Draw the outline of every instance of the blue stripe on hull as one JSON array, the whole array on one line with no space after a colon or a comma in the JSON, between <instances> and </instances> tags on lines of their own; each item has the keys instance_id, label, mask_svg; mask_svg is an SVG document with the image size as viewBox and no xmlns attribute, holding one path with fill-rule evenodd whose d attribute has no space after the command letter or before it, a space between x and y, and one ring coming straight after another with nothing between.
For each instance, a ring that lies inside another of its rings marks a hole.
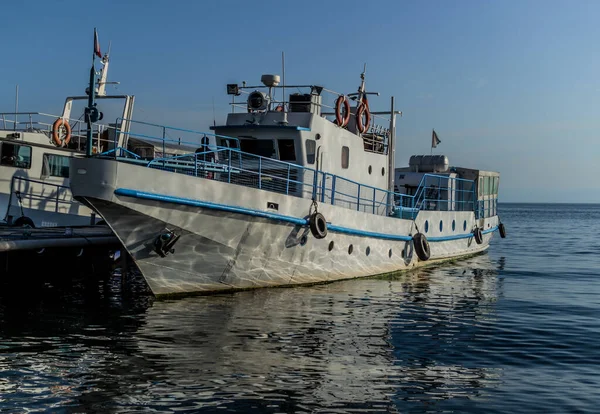
<instances>
[{"instance_id":1,"label":"blue stripe on hull","mask_svg":"<svg viewBox=\"0 0 600 414\"><path fill-rule=\"evenodd\" d=\"M265 218L303 226L308 225L308 219L295 217L252 209L241 207L195 200L128 189L119 188L113 192L117 195L155 201L159 201L176 204L212 209L248 215L256 217ZM328 229L335 232L365 237L369 237L381 239L401 241L411 241L413 237L405 235L396 235L373 232L349 228L328 223ZM433 242L439 242L470 238L474 237L472 233L445 236L437 237L427 237L428 241ZM497 230L497 225L495 227L482 231L483 235Z\"/></svg>"}]
</instances>

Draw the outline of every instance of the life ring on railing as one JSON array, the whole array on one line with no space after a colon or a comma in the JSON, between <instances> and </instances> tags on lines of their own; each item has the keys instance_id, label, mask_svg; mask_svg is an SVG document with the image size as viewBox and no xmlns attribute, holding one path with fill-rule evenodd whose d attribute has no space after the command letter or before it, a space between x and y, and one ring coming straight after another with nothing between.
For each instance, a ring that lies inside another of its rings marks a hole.
<instances>
[{"instance_id":1,"label":"life ring on railing","mask_svg":"<svg viewBox=\"0 0 600 414\"><path fill-rule=\"evenodd\" d=\"M361 134L366 132L370 126L371 118L370 110L366 96L364 96L361 103L359 105L356 114L356 123L357 129ZM363 116L365 116L365 120L363 123Z\"/></svg>"},{"instance_id":2,"label":"life ring on railing","mask_svg":"<svg viewBox=\"0 0 600 414\"><path fill-rule=\"evenodd\" d=\"M350 119L350 105L348 99L346 95L341 95L337 98L335 106L336 124L341 127L346 127Z\"/></svg>"},{"instance_id":3,"label":"life ring on railing","mask_svg":"<svg viewBox=\"0 0 600 414\"><path fill-rule=\"evenodd\" d=\"M310 216L309 223L310 230L314 237L318 239L322 239L326 237L327 233L327 225L326 221L324 217L321 213L315 212Z\"/></svg>"},{"instance_id":4,"label":"life ring on railing","mask_svg":"<svg viewBox=\"0 0 600 414\"><path fill-rule=\"evenodd\" d=\"M483 236L482 233L481 228L477 227L473 232L475 240L477 244L482 244L483 240Z\"/></svg>"},{"instance_id":5,"label":"life ring on railing","mask_svg":"<svg viewBox=\"0 0 600 414\"><path fill-rule=\"evenodd\" d=\"M414 248L416 252L419 259L423 261L429 260L430 256L430 248L429 243L425 235L421 233L418 233L413 236L413 240Z\"/></svg>"},{"instance_id":6,"label":"life ring on railing","mask_svg":"<svg viewBox=\"0 0 600 414\"><path fill-rule=\"evenodd\" d=\"M71 137L71 127L66 119L62 118L57 118L55 122L53 123L52 128L52 139L55 145L59 147L67 146L70 141ZM65 137L61 140L60 136L60 132L61 126L65 131Z\"/></svg>"}]
</instances>

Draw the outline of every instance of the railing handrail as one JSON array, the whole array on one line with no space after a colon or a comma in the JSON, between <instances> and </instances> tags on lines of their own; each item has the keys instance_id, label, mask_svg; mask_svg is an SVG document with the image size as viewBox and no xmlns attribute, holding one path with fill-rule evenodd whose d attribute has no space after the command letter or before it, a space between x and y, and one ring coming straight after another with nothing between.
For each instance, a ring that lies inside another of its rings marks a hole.
<instances>
[{"instance_id":1,"label":"railing handrail","mask_svg":"<svg viewBox=\"0 0 600 414\"><path fill-rule=\"evenodd\" d=\"M289 190L289 183L298 183L311 187L313 196L318 195L322 202L327 197L340 203L349 203L358 209L366 211L370 209L380 211L381 207L403 210L413 213L425 208L425 202L437 202L437 206L445 204L449 210L455 210L459 206L461 211L465 211L464 205L471 205L475 211L475 200L461 197L440 199L440 190L451 191L457 194L472 193L473 189L464 189L449 185L445 186L441 185L442 180L457 182L464 182L474 186L476 181L437 174L424 174L415 193L411 195L395 192L365 184L346 178L293 163L244 152L237 148L233 148L209 145L207 150L195 153L188 153L158 158L149 161L145 167L158 168L167 168L174 171L189 171L193 169L197 176L199 171L214 171L209 168L217 164L223 167L223 173L228 174L231 181L231 173L238 173L249 172L258 176L258 188L262 188L260 181L262 177L286 181L286 195ZM313 179L291 179L290 172L294 170L309 174ZM353 194L349 191L339 188L340 184L349 184L357 187L357 192ZM287 177L275 175L264 170L274 168L287 175ZM430 190L435 190L438 198L430 198ZM438 181L437 185L428 184L428 179L433 179ZM227 154L222 160L218 154ZM207 155L215 155L207 160ZM334 188L337 181L338 189ZM316 177L320 177L320 184ZM107 155L106 152L98 155ZM246 166L241 165L245 162Z\"/></svg>"},{"instance_id":2,"label":"railing handrail","mask_svg":"<svg viewBox=\"0 0 600 414\"><path fill-rule=\"evenodd\" d=\"M64 189L70 189L70 187L64 185L43 181L21 176L13 175L12 180L18 180L32 182L37 183Z\"/></svg>"}]
</instances>

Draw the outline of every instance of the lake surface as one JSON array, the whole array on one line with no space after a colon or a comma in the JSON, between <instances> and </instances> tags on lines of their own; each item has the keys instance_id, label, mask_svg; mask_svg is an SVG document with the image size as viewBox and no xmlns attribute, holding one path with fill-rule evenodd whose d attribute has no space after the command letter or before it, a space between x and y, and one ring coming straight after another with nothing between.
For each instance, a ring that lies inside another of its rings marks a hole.
<instances>
[{"instance_id":1,"label":"lake surface","mask_svg":"<svg viewBox=\"0 0 600 414\"><path fill-rule=\"evenodd\" d=\"M5 281L0 281L0 412L117 413L150 412L378 413L397 412L558 413L599 412L600 392L600 205L500 204L500 216L507 228L507 239L501 239L497 232L488 253L446 265L383 278L366 278L310 287L268 289L167 301L155 301L138 275L122 286L119 273L98 276L80 275L68 279L28 285L19 291Z\"/></svg>"}]
</instances>

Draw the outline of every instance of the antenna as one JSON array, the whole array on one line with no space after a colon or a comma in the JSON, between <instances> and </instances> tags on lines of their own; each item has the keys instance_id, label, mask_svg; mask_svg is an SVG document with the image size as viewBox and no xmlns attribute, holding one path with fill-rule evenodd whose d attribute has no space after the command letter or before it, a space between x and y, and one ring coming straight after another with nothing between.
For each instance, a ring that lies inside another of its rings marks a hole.
<instances>
[{"instance_id":1,"label":"antenna","mask_svg":"<svg viewBox=\"0 0 600 414\"><path fill-rule=\"evenodd\" d=\"M285 64L284 53L282 50L282 92L283 98L282 96L283 109L285 113Z\"/></svg>"},{"instance_id":2,"label":"antenna","mask_svg":"<svg viewBox=\"0 0 600 414\"><path fill-rule=\"evenodd\" d=\"M214 95L212 98L213 117L213 126L216 126L215 108L214 99Z\"/></svg>"},{"instance_id":3,"label":"antenna","mask_svg":"<svg viewBox=\"0 0 600 414\"><path fill-rule=\"evenodd\" d=\"M18 119L18 114L17 116L18 110L18 100L19 86L17 83L16 87L15 104L15 121L13 129L14 130L16 131L17 127Z\"/></svg>"},{"instance_id":4,"label":"antenna","mask_svg":"<svg viewBox=\"0 0 600 414\"><path fill-rule=\"evenodd\" d=\"M283 117L282 124L287 125L288 122L285 101L286 96L285 93L285 62L284 53L282 50L282 95Z\"/></svg>"}]
</instances>

